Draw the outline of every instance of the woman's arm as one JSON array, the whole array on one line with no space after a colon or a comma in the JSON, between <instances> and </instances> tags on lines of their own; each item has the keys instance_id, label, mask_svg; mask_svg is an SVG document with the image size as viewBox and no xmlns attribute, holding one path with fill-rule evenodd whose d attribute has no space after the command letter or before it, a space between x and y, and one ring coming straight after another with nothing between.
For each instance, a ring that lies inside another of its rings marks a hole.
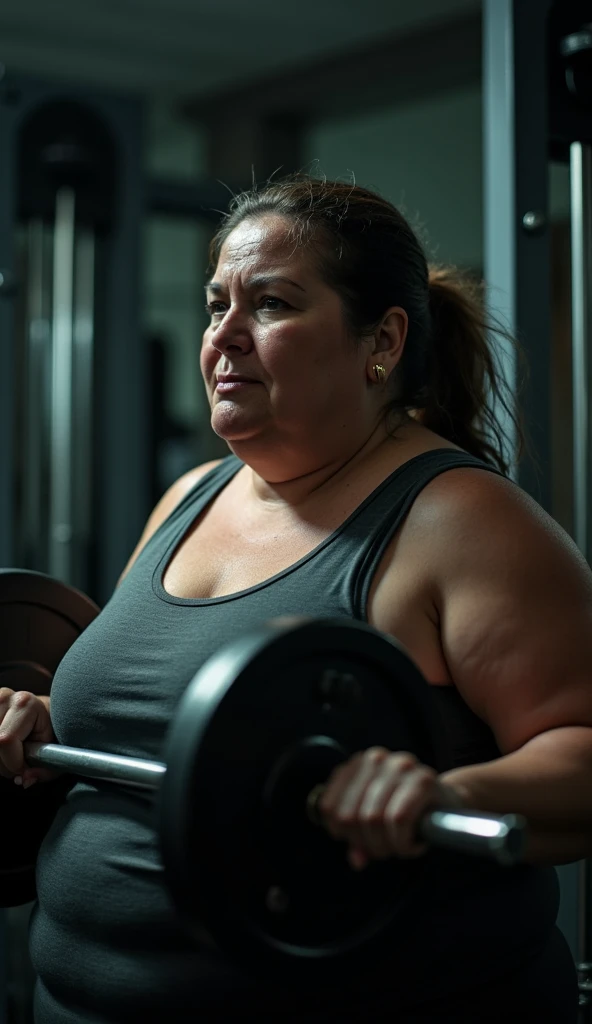
<instances>
[{"instance_id":1,"label":"woman's arm","mask_svg":"<svg viewBox=\"0 0 592 1024\"><path fill-rule=\"evenodd\" d=\"M462 469L447 472L427 486L414 505L400 535L408 538L416 561L424 612L438 629L450 677L469 706L492 728L503 756L493 762L460 768L439 775L409 753L373 748L355 755L332 773L319 806L331 835L348 843L351 866L361 869L370 858L419 856L427 847L416 837L419 820L430 808L459 806L496 813L519 812L527 818L532 833L525 860L559 864L592 855L592 573L568 537L534 502L508 482L483 471ZM396 600L400 563L395 556L383 573L373 609L382 629L397 635L401 599Z\"/></svg>"},{"instance_id":2,"label":"woman's arm","mask_svg":"<svg viewBox=\"0 0 592 1024\"><path fill-rule=\"evenodd\" d=\"M429 544L434 576L434 605L439 616L442 647L453 681L469 706L492 728L503 756L490 763L456 769L441 776L441 781L453 786L466 806L497 812L519 812L528 818L532 839L526 856L530 861L564 862L592 855L592 572L566 534L533 502L513 484L481 471L457 470L443 475L429 486L436 528Z\"/></svg>"},{"instance_id":3,"label":"woman's arm","mask_svg":"<svg viewBox=\"0 0 592 1024\"><path fill-rule=\"evenodd\" d=\"M465 807L500 813L513 812L523 814L529 822L529 840L526 850L526 860L531 862L566 863L592 856L592 729L579 727L564 727L539 734L517 750L489 763L455 769L440 776L441 781L453 787Z\"/></svg>"}]
</instances>

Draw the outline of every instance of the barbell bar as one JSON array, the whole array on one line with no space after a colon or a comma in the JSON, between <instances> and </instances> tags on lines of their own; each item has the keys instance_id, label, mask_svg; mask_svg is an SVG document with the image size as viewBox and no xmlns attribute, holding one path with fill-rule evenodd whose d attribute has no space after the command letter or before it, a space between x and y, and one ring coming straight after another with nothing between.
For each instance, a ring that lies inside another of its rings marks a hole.
<instances>
[{"instance_id":1,"label":"barbell bar","mask_svg":"<svg viewBox=\"0 0 592 1024\"><path fill-rule=\"evenodd\" d=\"M513 865L521 859L526 833L525 821L521 816L513 814L499 816L475 811L443 808L426 813L419 823L419 835L432 844L459 852L492 858L501 865ZM159 788L167 769L164 763L55 744L29 743L24 745L25 758L29 765L53 768L68 773L155 791ZM323 783L317 783L306 797L306 813L312 824L322 827L323 821L319 805L326 787Z\"/></svg>"}]
</instances>

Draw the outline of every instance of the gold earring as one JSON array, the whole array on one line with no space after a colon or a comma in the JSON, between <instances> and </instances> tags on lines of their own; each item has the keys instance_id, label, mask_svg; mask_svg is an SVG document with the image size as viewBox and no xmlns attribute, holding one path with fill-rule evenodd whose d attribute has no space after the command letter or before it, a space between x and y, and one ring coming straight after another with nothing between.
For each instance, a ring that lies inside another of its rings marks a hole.
<instances>
[{"instance_id":1,"label":"gold earring","mask_svg":"<svg viewBox=\"0 0 592 1024\"><path fill-rule=\"evenodd\" d=\"M377 384L383 384L386 382L387 376L386 368L381 364L376 364L373 366L373 370L375 377Z\"/></svg>"}]
</instances>

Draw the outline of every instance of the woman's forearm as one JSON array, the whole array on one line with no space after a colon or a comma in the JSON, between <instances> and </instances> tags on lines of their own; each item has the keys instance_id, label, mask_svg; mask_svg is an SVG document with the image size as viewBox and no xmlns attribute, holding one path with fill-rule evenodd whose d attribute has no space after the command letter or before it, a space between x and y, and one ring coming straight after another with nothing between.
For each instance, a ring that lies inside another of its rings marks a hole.
<instances>
[{"instance_id":1,"label":"woman's forearm","mask_svg":"<svg viewBox=\"0 0 592 1024\"><path fill-rule=\"evenodd\" d=\"M492 762L454 769L443 774L441 780L455 789L466 807L497 813L519 813L527 819L529 826L529 838L525 859L532 863L565 863L592 856L592 729L578 726L556 729L536 736L521 748Z\"/></svg>"}]
</instances>

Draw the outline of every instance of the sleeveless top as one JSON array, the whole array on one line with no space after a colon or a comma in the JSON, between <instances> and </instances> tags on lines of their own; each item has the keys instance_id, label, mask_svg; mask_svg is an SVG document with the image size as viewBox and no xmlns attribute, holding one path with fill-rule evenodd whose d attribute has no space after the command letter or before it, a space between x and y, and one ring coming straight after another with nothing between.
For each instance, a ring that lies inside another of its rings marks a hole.
<instances>
[{"instance_id":1,"label":"sleeveless top","mask_svg":"<svg viewBox=\"0 0 592 1024\"><path fill-rule=\"evenodd\" d=\"M289 614L364 619L371 581L385 549L419 493L438 474L457 467L490 468L478 460L449 448L418 455L391 474L334 532L298 562L265 581L235 594L207 599L184 599L168 595L161 580L173 553L197 517L243 465L231 455L200 480L148 542L102 612L67 653L56 673L51 694L52 722L60 743L142 758L161 759L165 733L186 686L203 663L228 640L265 620ZM37 980L35 996L36 1024L101 1024L172 1019L178 1024L203 1021L307 1020L299 993L279 992L242 972L205 939L202 945L187 936L166 893L150 794L103 782L82 779L73 785L40 850L37 868L37 900L30 922L30 949ZM339 1006L360 999L368 1013L374 1004L394 1008L413 1004L414 992L425 997L479 983L520 964L554 928L559 899L557 876L553 868L522 865L508 870L478 859L448 857L402 927L409 936L405 953L397 949L397 982L387 960L373 978L353 978L324 1005L321 992L314 1000L326 1021L339 1019ZM463 702L454 687L433 687L456 765L474 763L499 756L491 731Z\"/></svg>"}]
</instances>

